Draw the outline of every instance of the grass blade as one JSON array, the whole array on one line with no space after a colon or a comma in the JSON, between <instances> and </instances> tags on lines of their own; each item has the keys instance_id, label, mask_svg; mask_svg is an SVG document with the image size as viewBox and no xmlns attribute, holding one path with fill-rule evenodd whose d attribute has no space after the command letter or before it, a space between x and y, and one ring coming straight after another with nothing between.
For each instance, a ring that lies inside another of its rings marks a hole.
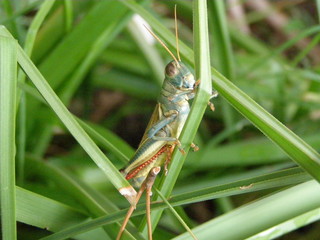
<instances>
[{"instance_id":1,"label":"grass blade","mask_svg":"<svg viewBox=\"0 0 320 240\"><path fill-rule=\"evenodd\" d=\"M317 208L317 209L307 212L297 217L295 217L287 221L266 230L253 236L245 240L258 240L275 239L287 233L295 230L301 227L305 226L314 222L320 220L320 208Z\"/></svg>"},{"instance_id":2,"label":"grass blade","mask_svg":"<svg viewBox=\"0 0 320 240\"><path fill-rule=\"evenodd\" d=\"M12 18L14 10L13 9L13 2L12 2L8 0L3 0L5 1L2 1L3 6L5 10L7 17L10 19L9 22L10 29L14 36L18 38L19 39L20 37L18 27L15 18Z\"/></svg>"},{"instance_id":3,"label":"grass blade","mask_svg":"<svg viewBox=\"0 0 320 240\"><path fill-rule=\"evenodd\" d=\"M33 20L28 31L26 38L24 49L27 55L29 56L31 55L35 40L37 34L39 29L43 22L45 18L51 9L55 2L55 0L47 0L42 3L40 8Z\"/></svg>"},{"instance_id":4,"label":"grass blade","mask_svg":"<svg viewBox=\"0 0 320 240\"><path fill-rule=\"evenodd\" d=\"M240 180L226 184L214 186L205 189L201 189L198 191L194 191L173 195L170 199L170 204L173 206L180 206L186 204L213 199L258 191L260 190L286 186L303 182L308 180L311 178L299 168L295 168L286 170L251 178ZM127 208L116 213L106 216L94 219L86 223L76 225L70 228L56 233L44 239L48 240L61 240L96 228L108 224L121 220L126 215ZM141 215L145 213L145 204L139 204L134 212L132 216ZM167 204L160 202L152 204L152 210L162 210L168 207Z\"/></svg>"},{"instance_id":5,"label":"grass blade","mask_svg":"<svg viewBox=\"0 0 320 240\"><path fill-rule=\"evenodd\" d=\"M17 44L14 39L5 37L0 37L0 117L0 167L1 211L2 239L8 239L12 240L16 239L16 217L15 215L16 211L15 186L15 119L16 105L17 65Z\"/></svg>"},{"instance_id":6,"label":"grass blade","mask_svg":"<svg viewBox=\"0 0 320 240\"><path fill-rule=\"evenodd\" d=\"M42 161L30 158L27 158L27 165L30 175L30 169L32 175L40 176L44 179L48 178L54 182L60 189L71 196L79 202L89 213L88 215L93 218L111 214L111 213L119 210L112 201L108 199L95 190L91 188L83 182L68 172L61 169L51 164L45 163ZM105 226L103 227L110 237L111 236L116 237L118 231L120 227L120 223L114 223L113 225ZM128 238L133 239L132 236L127 235Z\"/></svg>"},{"instance_id":7,"label":"grass blade","mask_svg":"<svg viewBox=\"0 0 320 240\"><path fill-rule=\"evenodd\" d=\"M65 21L65 28L66 32L69 32L72 28L73 17L74 13L73 15L73 10L72 1L70 0L64 0L64 5Z\"/></svg>"},{"instance_id":8,"label":"grass blade","mask_svg":"<svg viewBox=\"0 0 320 240\"><path fill-rule=\"evenodd\" d=\"M19 105L18 120L19 124L18 133L18 139L19 143L17 149L17 168L18 182L20 185L23 184L24 176L24 161L25 157L26 135L26 98L24 93L19 90L18 91L18 99ZM33 20L27 33L24 48L26 54L30 57L32 52L36 36L41 25L55 2L56 1L46 0L42 4L34 19ZM21 69L19 69L18 78L18 82L25 82L25 75Z\"/></svg>"},{"instance_id":9,"label":"grass blade","mask_svg":"<svg viewBox=\"0 0 320 240\"><path fill-rule=\"evenodd\" d=\"M239 208L213 220L207 222L193 229L193 232L201 239L209 239L218 236L220 240L235 239L244 239L253 235L259 232L282 222L312 210L319 208L320 204L319 200L320 196L320 185L315 181L309 181L296 186L295 186L264 198L247 205ZM188 234L185 233L175 238L175 240L190 239ZM226 231L226 229L234 229L231 231Z\"/></svg>"},{"instance_id":10,"label":"grass blade","mask_svg":"<svg viewBox=\"0 0 320 240\"><path fill-rule=\"evenodd\" d=\"M56 89L68 75L78 67L78 65L88 53L92 45L108 26L118 22L124 17L127 11L122 5L114 1L98 1L81 22L65 37L64 41L60 44L55 49L40 66L39 68L54 90ZM55 71L52 71L52 66L55 66ZM73 48L73 52L69 50ZM103 24L97 24L99 23L105 23Z\"/></svg>"},{"instance_id":11,"label":"grass blade","mask_svg":"<svg viewBox=\"0 0 320 240\"><path fill-rule=\"evenodd\" d=\"M75 138L89 155L108 177L114 186L118 189L124 188L128 188L132 191L135 192L131 186L107 158L82 128L72 115L57 96L48 83L41 74L24 51L20 48L18 48L18 61L20 65L31 80L37 88L38 90L51 107L68 129ZM0 30L0 34L2 35L11 36L3 26Z\"/></svg>"},{"instance_id":12,"label":"grass blade","mask_svg":"<svg viewBox=\"0 0 320 240\"><path fill-rule=\"evenodd\" d=\"M194 240L197 240L197 238L193 233L186 223L185 222L180 216L177 212L170 204L167 200L161 193L159 190L156 190L160 197L166 205L167 205L169 209L179 221L183 227L187 230Z\"/></svg>"},{"instance_id":13,"label":"grass blade","mask_svg":"<svg viewBox=\"0 0 320 240\"><path fill-rule=\"evenodd\" d=\"M215 57L216 67L220 72L230 80L233 81L234 77L234 60L233 58L231 44L227 26L226 13L224 1L209 1L209 5L211 10L212 25L213 35L213 56ZM224 118L225 126L229 129L233 127L235 123L234 115L234 111L232 111L231 106L224 101L223 101L221 106Z\"/></svg>"},{"instance_id":14,"label":"grass blade","mask_svg":"<svg viewBox=\"0 0 320 240\"><path fill-rule=\"evenodd\" d=\"M123 177L119 172L106 157L96 145L89 137L85 131L81 128L79 124L63 104L46 81L43 77L39 71L33 64L30 59L26 55L22 49L19 49L18 55L18 59L19 63L29 77L42 95L71 133L74 136L84 149L95 162L104 172L117 189L124 187L129 187L130 185Z\"/></svg>"}]
</instances>

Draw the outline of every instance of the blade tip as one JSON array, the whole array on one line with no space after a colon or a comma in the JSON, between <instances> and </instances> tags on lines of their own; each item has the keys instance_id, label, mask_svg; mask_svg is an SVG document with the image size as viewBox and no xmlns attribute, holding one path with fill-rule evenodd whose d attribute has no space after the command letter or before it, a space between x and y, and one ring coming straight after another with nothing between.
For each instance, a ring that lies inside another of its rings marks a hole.
<instances>
[{"instance_id":1,"label":"blade tip","mask_svg":"<svg viewBox=\"0 0 320 240\"><path fill-rule=\"evenodd\" d=\"M133 187L132 186L128 186L126 187L120 188L119 190L120 194L124 196L129 202L132 206L135 206L136 204L136 199L137 193Z\"/></svg>"}]
</instances>

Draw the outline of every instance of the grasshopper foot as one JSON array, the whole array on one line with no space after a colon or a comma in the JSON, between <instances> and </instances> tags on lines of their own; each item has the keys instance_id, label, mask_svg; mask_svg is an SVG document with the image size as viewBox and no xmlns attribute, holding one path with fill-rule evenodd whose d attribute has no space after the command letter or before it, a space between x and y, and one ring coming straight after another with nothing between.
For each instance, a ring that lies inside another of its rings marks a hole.
<instances>
[{"instance_id":1,"label":"grasshopper foot","mask_svg":"<svg viewBox=\"0 0 320 240\"><path fill-rule=\"evenodd\" d=\"M214 98L218 96L218 92L216 90L212 90L212 92L210 98L210 99Z\"/></svg>"},{"instance_id":2,"label":"grasshopper foot","mask_svg":"<svg viewBox=\"0 0 320 240\"><path fill-rule=\"evenodd\" d=\"M197 88L199 85L201 81L200 79L196 81L194 85L194 88Z\"/></svg>"},{"instance_id":3,"label":"grasshopper foot","mask_svg":"<svg viewBox=\"0 0 320 240\"><path fill-rule=\"evenodd\" d=\"M181 146L181 142L178 140L176 140L175 144L176 144L179 150L183 155L187 153L185 151Z\"/></svg>"},{"instance_id":4,"label":"grasshopper foot","mask_svg":"<svg viewBox=\"0 0 320 240\"><path fill-rule=\"evenodd\" d=\"M190 147L192 148L194 152L198 151L199 149L199 148L196 144L192 143L191 143Z\"/></svg>"},{"instance_id":5,"label":"grasshopper foot","mask_svg":"<svg viewBox=\"0 0 320 240\"><path fill-rule=\"evenodd\" d=\"M209 101L208 104L210 108L211 111L215 111L215 107L213 103Z\"/></svg>"},{"instance_id":6,"label":"grasshopper foot","mask_svg":"<svg viewBox=\"0 0 320 240\"><path fill-rule=\"evenodd\" d=\"M213 103L211 102L210 101L211 99L217 97L218 96L218 92L216 90L212 90L211 97L210 95L210 99L208 103L208 104L211 110L211 111L215 111L215 107Z\"/></svg>"},{"instance_id":7,"label":"grasshopper foot","mask_svg":"<svg viewBox=\"0 0 320 240\"><path fill-rule=\"evenodd\" d=\"M185 155L186 154L185 150L181 147L178 147L180 152L181 152L181 154Z\"/></svg>"}]
</instances>

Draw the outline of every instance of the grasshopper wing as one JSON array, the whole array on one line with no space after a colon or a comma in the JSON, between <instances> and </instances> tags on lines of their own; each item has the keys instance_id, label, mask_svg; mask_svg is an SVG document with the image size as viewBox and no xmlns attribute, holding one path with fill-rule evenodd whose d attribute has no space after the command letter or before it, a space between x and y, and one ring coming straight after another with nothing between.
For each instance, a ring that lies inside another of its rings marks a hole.
<instances>
[{"instance_id":1,"label":"grasshopper wing","mask_svg":"<svg viewBox=\"0 0 320 240\"><path fill-rule=\"evenodd\" d=\"M155 108L152 114L150 119L143 136L138 148L142 147L141 146L145 141L148 137L147 134L150 128L161 119L163 115L161 107L162 106L158 103Z\"/></svg>"}]
</instances>

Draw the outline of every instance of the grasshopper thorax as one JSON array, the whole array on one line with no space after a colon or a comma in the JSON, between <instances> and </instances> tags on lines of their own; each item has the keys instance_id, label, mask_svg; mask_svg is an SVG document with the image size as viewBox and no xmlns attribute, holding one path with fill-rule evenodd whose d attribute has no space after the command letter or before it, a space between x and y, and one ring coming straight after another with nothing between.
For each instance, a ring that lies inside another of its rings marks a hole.
<instances>
[{"instance_id":1,"label":"grasshopper thorax","mask_svg":"<svg viewBox=\"0 0 320 240\"><path fill-rule=\"evenodd\" d=\"M195 86L195 80L193 75L190 71L187 66L180 61L178 61L178 62L174 60L172 61L166 65L165 70L165 81L169 83L178 90L184 91L187 90L193 90Z\"/></svg>"}]
</instances>

